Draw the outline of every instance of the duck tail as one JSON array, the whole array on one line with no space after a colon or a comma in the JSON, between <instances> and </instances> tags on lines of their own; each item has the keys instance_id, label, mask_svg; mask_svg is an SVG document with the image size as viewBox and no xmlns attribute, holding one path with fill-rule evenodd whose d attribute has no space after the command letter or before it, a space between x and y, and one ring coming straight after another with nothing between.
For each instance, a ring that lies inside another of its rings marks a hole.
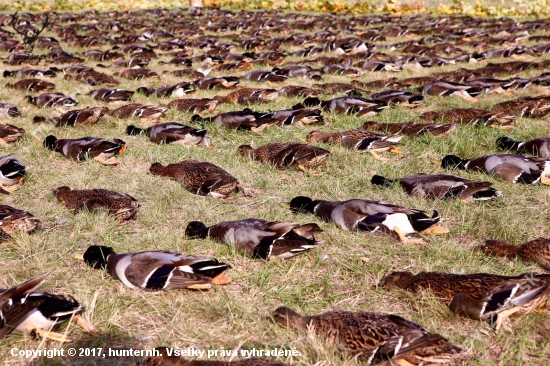
<instances>
[{"instance_id":1,"label":"duck tail","mask_svg":"<svg viewBox=\"0 0 550 366\"><path fill-rule=\"evenodd\" d=\"M371 179L371 183L374 185L382 186L384 187L388 187L397 182L397 180L391 180L384 177L380 175L374 175Z\"/></svg>"},{"instance_id":2,"label":"duck tail","mask_svg":"<svg viewBox=\"0 0 550 366\"><path fill-rule=\"evenodd\" d=\"M138 135L142 133L143 133L144 130L133 125L128 125L126 129L126 134L129 135Z\"/></svg>"}]
</instances>

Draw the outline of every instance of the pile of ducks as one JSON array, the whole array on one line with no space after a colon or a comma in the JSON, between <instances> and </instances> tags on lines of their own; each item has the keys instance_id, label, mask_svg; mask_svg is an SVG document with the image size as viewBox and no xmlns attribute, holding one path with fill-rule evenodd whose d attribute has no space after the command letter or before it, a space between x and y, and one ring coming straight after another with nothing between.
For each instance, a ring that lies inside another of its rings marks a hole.
<instances>
[{"instance_id":1,"label":"pile of ducks","mask_svg":"<svg viewBox=\"0 0 550 366\"><path fill-rule=\"evenodd\" d=\"M474 104L487 93L509 95L530 85L550 86L549 61L541 57L550 51L547 36L529 35L550 25L547 18L519 23L511 19L439 18L419 14L404 20L392 15L356 16L285 14L281 23L281 12L234 12L215 8L193 14L181 9L114 12L48 13L53 21L44 35L37 37L36 48L45 53L38 63L15 34L0 28L0 49L5 56L7 88L25 99L26 106L0 102L0 114L11 123L0 123L0 143L7 146L12 154L0 157L0 193L13 194L23 188L28 169L19 158L18 142L26 133L17 123L26 118L37 124L71 128L77 138L58 138L52 133L42 140L43 147L78 163L90 159L115 167L128 145L118 136L111 139L84 135L88 127L112 118L128 121L119 134L143 143L143 134L153 143L213 147L210 126L255 133L297 125L309 129L302 142L286 141L234 147L244 165L247 158L280 169L294 169L309 173L336 157L329 150L312 144L338 145L353 152L366 152L383 161L377 153L401 151L400 140L427 135L444 138L463 125L511 130L518 118L540 118L550 114L550 95L510 99L486 109L468 108L424 112L408 122L382 123L367 121L353 130L337 131L322 127L327 116L353 115L367 118L394 108L419 108L427 98L456 96ZM334 310L315 315L301 315L284 305L271 312L269 319L279 326L313 331L366 364L387 360L400 365L441 364L466 358L469 351L418 324L394 314ZM550 275L532 273L510 276L482 273L467 274L394 272L386 275L376 287L387 290L430 291L455 314L491 323L496 330L513 328L509 318L546 310L550 291ZM211 258L159 250L116 254L115 248L92 244L79 258L92 268L105 271L130 289L152 291L188 289L205 290L230 283L230 265ZM309 215L353 233L380 234L402 244L425 245L415 234L448 234L438 210L431 212L382 201L359 198L340 201L297 195L286 204L295 215ZM316 222L302 223L251 218L213 223L189 222L184 233L188 238L210 239L232 247L252 259L269 261L290 259L309 251L322 249L323 227ZM70 296L36 291L52 275L50 271L0 291L0 337L19 331L64 343L71 339L51 329L72 318L94 337L100 333L81 316L85 306ZM522 142L503 135L494 142L499 153L475 157L443 156L437 163L444 169L483 172L506 182L521 184L550 184L550 138L542 137ZM469 204L497 199L503 195L488 182L442 173L387 177L372 175L371 184L381 187L400 186L409 195L425 199L458 199ZM237 177L211 162L188 159L176 163L154 162L147 171L154 176L178 181L190 194L228 200L239 191L249 198L262 192L243 185ZM132 225L143 208L133 196L101 188L75 189L63 186L53 189L52 195L72 213L106 210L119 225ZM540 238L515 246L505 240L488 240L476 250L488 256L523 259L550 270L550 238ZM41 220L25 210L2 204L0 208L0 242L14 241L22 233L31 234L41 228ZM404 69L478 62L489 58L487 66L434 73L424 77L395 78ZM87 93L99 106L81 106L76 95L68 94L52 82L59 76L75 88L85 86L95 88ZM194 363L165 355L146 359L145 365L185 365ZM14 27L31 33L40 16L23 12ZM300 101L289 109L267 110L263 104L293 97ZM166 119L169 109L189 113L189 125ZM231 362L236 365L285 365L268 359L250 359ZM391 72L392 76L365 83L359 79L363 74ZM541 61L491 62L493 58L505 58L526 55ZM140 80L143 85L135 90L118 89L123 79ZM174 85L159 85L167 73L183 79ZM214 98L187 98L206 89L217 93ZM152 61L178 69L148 70ZM133 103L136 94L148 99L152 104ZM10 15L2 14L0 21L4 26L11 23ZM350 82L326 83L334 75ZM528 69L536 76L522 78L517 75ZM224 104L233 110L221 113L215 109ZM66 51L67 45L84 51L76 53ZM520 45L528 38L534 46ZM22 108L35 114L22 116ZM495 35L495 28L508 29ZM300 85L305 79L311 87Z\"/></svg>"}]
</instances>

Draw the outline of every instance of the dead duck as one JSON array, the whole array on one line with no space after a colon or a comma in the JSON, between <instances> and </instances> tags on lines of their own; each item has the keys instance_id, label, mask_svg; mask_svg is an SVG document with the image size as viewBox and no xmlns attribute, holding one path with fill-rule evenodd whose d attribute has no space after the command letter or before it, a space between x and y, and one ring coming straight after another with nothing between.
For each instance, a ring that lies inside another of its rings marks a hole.
<instances>
[{"instance_id":1,"label":"dead duck","mask_svg":"<svg viewBox=\"0 0 550 366\"><path fill-rule=\"evenodd\" d=\"M498 331L503 325L508 328L508 317L525 315L539 308L543 311L546 309L546 303L550 295L550 275L541 275L534 273L527 273L517 276L503 276L485 273L465 274L457 274L437 272L422 272L415 275L409 272L393 272L383 278L378 286L388 290L399 288L409 291L427 290L432 292L436 298L445 303L451 311L475 319L490 320Z\"/></svg>"},{"instance_id":2,"label":"dead duck","mask_svg":"<svg viewBox=\"0 0 550 366\"><path fill-rule=\"evenodd\" d=\"M221 76L216 77L205 77L195 80L194 83L202 90L212 90L221 87L227 89L231 88L239 84L239 77Z\"/></svg>"},{"instance_id":3,"label":"dead duck","mask_svg":"<svg viewBox=\"0 0 550 366\"><path fill-rule=\"evenodd\" d=\"M101 89L93 90L87 94L96 100L100 100L106 102L113 102L130 101L134 93L135 92L121 89L99 88Z\"/></svg>"},{"instance_id":4,"label":"dead duck","mask_svg":"<svg viewBox=\"0 0 550 366\"><path fill-rule=\"evenodd\" d=\"M221 103L237 103L243 105L258 103L263 102L267 102L278 99L281 93L276 89L254 88L241 88L231 92L224 96L217 96L213 97Z\"/></svg>"},{"instance_id":5,"label":"dead duck","mask_svg":"<svg viewBox=\"0 0 550 366\"><path fill-rule=\"evenodd\" d=\"M39 227L41 222L29 212L6 205L0 205L0 231L4 236L5 240L20 232L30 233L34 231Z\"/></svg>"},{"instance_id":6,"label":"dead duck","mask_svg":"<svg viewBox=\"0 0 550 366\"><path fill-rule=\"evenodd\" d=\"M418 119L428 122L442 121L455 124L479 125L495 127L503 129L508 129L512 127L517 117L513 115L509 115L501 112L494 112L473 108L469 108L465 109L457 109L435 112L424 112Z\"/></svg>"},{"instance_id":7,"label":"dead duck","mask_svg":"<svg viewBox=\"0 0 550 366\"><path fill-rule=\"evenodd\" d=\"M530 97L520 98L495 104L492 109L493 112L498 112L516 115L520 117L531 117L533 118L545 116L550 113L550 96L541 96L537 97Z\"/></svg>"},{"instance_id":8,"label":"dead duck","mask_svg":"<svg viewBox=\"0 0 550 366\"><path fill-rule=\"evenodd\" d=\"M202 113L206 111L213 112L218 105L220 100L215 99L203 98L201 99L178 99L171 101L168 105L169 108L174 108L180 111L193 113L194 114L198 114Z\"/></svg>"},{"instance_id":9,"label":"dead duck","mask_svg":"<svg viewBox=\"0 0 550 366\"><path fill-rule=\"evenodd\" d=\"M432 364L447 363L464 357L467 351L461 346L452 344L440 335L429 332L418 324L396 315L365 312L332 311L312 316L302 316L287 307L280 307L275 310L271 317L272 321L282 327L289 327L303 330L312 329L319 335L326 337L329 343L345 349L359 360L368 363L390 359L398 365L422 365L428 362Z\"/></svg>"},{"instance_id":10,"label":"dead duck","mask_svg":"<svg viewBox=\"0 0 550 366\"><path fill-rule=\"evenodd\" d=\"M195 91L195 87L193 83L186 82L182 82L172 86L168 86L155 89L151 88L143 87L139 87L135 92L143 94L147 96L155 96L159 98L168 97L182 97L187 94Z\"/></svg>"},{"instance_id":11,"label":"dead duck","mask_svg":"<svg viewBox=\"0 0 550 366\"><path fill-rule=\"evenodd\" d=\"M209 148L210 144L210 140L205 129L198 129L175 122L168 122L165 123L154 125L145 129L142 129L132 125L127 126L126 133L129 135L136 135L144 133L149 137L151 141L158 144L162 143L175 144L180 144L184 146L188 146L202 144Z\"/></svg>"},{"instance_id":12,"label":"dead duck","mask_svg":"<svg viewBox=\"0 0 550 366\"><path fill-rule=\"evenodd\" d=\"M146 359L144 365L145 366L289 366L288 364L276 361L266 358L259 358L253 357L239 360L229 361L199 360L201 361L193 360L188 360L180 357L174 353L171 353L171 349L164 347L156 347L154 350L158 352L156 356L152 356ZM197 362L201 362L198 365Z\"/></svg>"},{"instance_id":13,"label":"dead duck","mask_svg":"<svg viewBox=\"0 0 550 366\"><path fill-rule=\"evenodd\" d=\"M296 196L289 203L289 207L292 212L297 213L314 214L325 222L334 222L346 231L355 232L377 232L398 238L403 243L416 243L422 241L408 238L405 236L417 232L440 234L450 232L447 228L437 225L443 220L435 209L431 218L424 211L407 208L389 203L371 200L355 199L344 201L336 201L316 200L303 196Z\"/></svg>"},{"instance_id":14,"label":"dead duck","mask_svg":"<svg viewBox=\"0 0 550 366\"><path fill-rule=\"evenodd\" d=\"M354 97L349 96L345 97L341 97L325 101L322 101L317 98L306 98L303 103L304 106L309 107L319 107L330 112L346 114L356 114L357 116L368 115L374 115L378 112L388 107L388 106L375 101L359 97Z\"/></svg>"},{"instance_id":15,"label":"dead duck","mask_svg":"<svg viewBox=\"0 0 550 366\"><path fill-rule=\"evenodd\" d=\"M494 154L472 159L463 159L454 155L446 155L441 162L435 162L444 168L449 169L475 170L484 172L488 174L494 174L498 176L502 179L513 183L528 184L535 184L539 181L544 184L550 184L550 161L544 158L531 158L520 155L506 154Z\"/></svg>"},{"instance_id":16,"label":"dead duck","mask_svg":"<svg viewBox=\"0 0 550 366\"><path fill-rule=\"evenodd\" d=\"M287 80L289 76L281 75L276 71L256 70L246 74L243 78L250 81L261 82L270 82L274 83L279 82L283 82Z\"/></svg>"},{"instance_id":17,"label":"dead duck","mask_svg":"<svg viewBox=\"0 0 550 366\"><path fill-rule=\"evenodd\" d=\"M127 194L122 194L108 190L100 189L73 190L66 186L62 186L53 190L53 194L59 202L64 203L68 209L72 210L75 214L82 210L92 211L105 208L112 215L122 224L134 219L136 221L140 205L134 198Z\"/></svg>"},{"instance_id":18,"label":"dead duck","mask_svg":"<svg viewBox=\"0 0 550 366\"><path fill-rule=\"evenodd\" d=\"M493 183L476 181L471 180L457 176L440 174L433 175L425 174L415 174L417 175L408 176L398 179L391 180L379 175L374 175L371 179L371 183L375 185L387 187L397 182L409 195L424 198L439 198L437 199L457 198L464 202L481 201L492 200L502 195L502 192L498 191L492 187Z\"/></svg>"},{"instance_id":19,"label":"dead duck","mask_svg":"<svg viewBox=\"0 0 550 366\"><path fill-rule=\"evenodd\" d=\"M5 192L10 193L18 190L23 183L25 174L27 169L19 160L9 154L8 156L0 157L0 190Z\"/></svg>"},{"instance_id":20,"label":"dead duck","mask_svg":"<svg viewBox=\"0 0 550 366\"><path fill-rule=\"evenodd\" d=\"M194 194L202 196L209 195L214 198L221 199L226 199L231 193L235 193L242 189L244 196L253 196L257 193L251 189L242 187L238 180L229 173L221 168L208 162L202 162L190 159L173 164L168 164L166 167L159 163L153 163L150 168L150 172L155 175L169 177L180 181L187 190Z\"/></svg>"},{"instance_id":21,"label":"dead duck","mask_svg":"<svg viewBox=\"0 0 550 366\"><path fill-rule=\"evenodd\" d=\"M94 245L89 247L82 256L86 264L95 269L106 269L111 276L119 280L126 286L133 289L152 291L187 289L204 290L210 289L214 285L222 285L231 282L231 278L224 273L230 266L224 263L198 255L189 255L166 251L151 251L117 254L111 247Z\"/></svg>"},{"instance_id":22,"label":"dead duck","mask_svg":"<svg viewBox=\"0 0 550 366\"><path fill-rule=\"evenodd\" d=\"M230 129L243 130L250 130L256 132L261 132L266 128L272 125L279 123L279 121L272 118L272 114L268 113L251 111L253 110L246 108L241 111L235 111L222 113L212 117L202 117L198 115L193 115L191 119L192 122L210 123L215 123L219 125L222 125Z\"/></svg>"},{"instance_id":23,"label":"dead duck","mask_svg":"<svg viewBox=\"0 0 550 366\"><path fill-rule=\"evenodd\" d=\"M57 107L70 108L78 105L78 101L62 93L44 93L35 97L29 96L25 96L25 99L30 103L38 107L43 108L50 108Z\"/></svg>"},{"instance_id":24,"label":"dead duck","mask_svg":"<svg viewBox=\"0 0 550 366\"><path fill-rule=\"evenodd\" d=\"M374 101L379 101L387 105L392 104L398 104L410 107L417 107L421 103L424 98L423 96L415 93L404 90L387 90L381 92L372 94L371 97Z\"/></svg>"},{"instance_id":25,"label":"dead duck","mask_svg":"<svg viewBox=\"0 0 550 366\"><path fill-rule=\"evenodd\" d=\"M86 68L76 73L67 73L63 76L65 80L73 80L78 81L84 84L92 86L103 85L108 85L115 86L121 83L113 77L107 74L99 72L90 68Z\"/></svg>"},{"instance_id":26,"label":"dead duck","mask_svg":"<svg viewBox=\"0 0 550 366\"><path fill-rule=\"evenodd\" d=\"M0 145L5 144L9 144L17 141L25 134L25 130L16 126L9 124L0 124Z\"/></svg>"},{"instance_id":27,"label":"dead duck","mask_svg":"<svg viewBox=\"0 0 550 366\"><path fill-rule=\"evenodd\" d=\"M35 116L33 119L33 123L43 123L47 122L52 123L59 127L60 126L69 126L86 125L90 125L98 123L101 118L108 112L108 108L104 107L94 107L92 108L88 108L77 110L69 111L65 113L58 117L53 117Z\"/></svg>"},{"instance_id":28,"label":"dead duck","mask_svg":"<svg viewBox=\"0 0 550 366\"><path fill-rule=\"evenodd\" d=\"M4 102L0 102L0 117L12 118L13 117L21 117L22 115L19 111L17 106L13 104Z\"/></svg>"},{"instance_id":29,"label":"dead duck","mask_svg":"<svg viewBox=\"0 0 550 366\"><path fill-rule=\"evenodd\" d=\"M381 123L370 121L365 122L362 127L365 130L389 133L394 135L421 136L427 134L437 137L447 136L453 131L455 130L458 125L454 124L416 124L414 120L407 123Z\"/></svg>"},{"instance_id":30,"label":"dead duck","mask_svg":"<svg viewBox=\"0 0 550 366\"><path fill-rule=\"evenodd\" d=\"M113 75L115 76L119 76L124 78L132 80L153 79L160 80L160 76L154 71L150 70L146 68L138 68L136 69L128 69L118 73L114 73Z\"/></svg>"},{"instance_id":31,"label":"dead duck","mask_svg":"<svg viewBox=\"0 0 550 366\"><path fill-rule=\"evenodd\" d=\"M514 245L506 240L486 240L484 244L475 248L480 252L487 256L498 257L503 257L511 260L517 258L527 262L533 262L538 264L547 270L550 270L550 238L544 237L540 237L522 244Z\"/></svg>"},{"instance_id":32,"label":"dead duck","mask_svg":"<svg viewBox=\"0 0 550 366\"><path fill-rule=\"evenodd\" d=\"M22 78L45 77L55 77L57 73L50 69L28 68L23 68L19 70L13 71L4 70L3 77L12 77L14 76L18 78Z\"/></svg>"},{"instance_id":33,"label":"dead duck","mask_svg":"<svg viewBox=\"0 0 550 366\"><path fill-rule=\"evenodd\" d=\"M65 157L79 161L83 161L89 159L95 160L105 165L117 165L116 155L123 153L126 149L126 144L123 140L115 139L112 141L102 138L92 137L86 137L74 139L58 139L52 135L48 135L43 142L44 147L50 150L63 154Z\"/></svg>"},{"instance_id":34,"label":"dead duck","mask_svg":"<svg viewBox=\"0 0 550 366\"><path fill-rule=\"evenodd\" d=\"M272 118L281 122L281 126L287 125L298 124L303 124L307 125L312 124L319 123L324 121L324 117L319 109L305 108L300 105L295 105L294 108L274 111L270 113Z\"/></svg>"},{"instance_id":35,"label":"dead duck","mask_svg":"<svg viewBox=\"0 0 550 366\"><path fill-rule=\"evenodd\" d=\"M281 222L270 222L262 219L250 218L241 220L223 222L207 227L203 222L197 221L190 222L185 231L185 235L190 238L209 238L226 244L237 249L252 258L268 260L272 258L288 259L303 253L308 250L316 248L322 242L315 240L315 235L323 231L314 223L302 225L297 223Z\"/></svg>"},{"instance_id":36,"label":"dead duck","mask_svg":"<svg viewBox=\"0 0 550 366\"><path fill-rule=\"evenodd\" d=\"M49 90L53 90L56 88L55 84L46 81L41 79L33 78L28 79L24 79L17 82L13 84L6 84L6 87L30 92L41 92Z\"/></svg>"},{"instance_id":37,"label":"dead duck","mask_svg":"<svg viewBox=\"0 0 550 366\"><path fill-rule=\"evenodd\" d=\"M165 105L145 105L137 103L131 103L112 110L105 112L110 116L123 119L134 118L136 117L139 118L145 122L153 123L160 119L168 109Z\"/></svg>"},{"instance_id":38,"label":"dead duck","mask_svg":"<svg viewBox=\"0 0 550 366\"><path fill-rule=\"evenodd\" d=\"M483 91L481 88L464 85L457 83L451 82L438 81L434 82L428 83L418 89L425 95L436 96L451 96L455 95L461 98L471 102L476 102L478 101L474 98Z\"/></svg>"},{"instance_id":39,"label":"dead duck","mask_svg":"<svg viewBox=\"0 0 550 366\"><path fill-rule=\"evenodd\" d=\"M361 152L370 152L376 159L381 160L377 153L390 150L395 152L399 151L397 145L403 136L390 136L364 130L349 130L340 132L328 133L324 133L318 130L312 130L306 137L306 141L316 143L314 142L334 143L339 144L345 148Z\"/></svg>"},{"instance_id":40,"label":"dead duck","mask_svg":"<svg viewBox=\"0 0 550 366\"><path fill-rule=\"evenodd\" d=\"M550 158L550 138L538 138L526 141L515 141L505 136L501 136L496 141L496 146L502 149L507 150L528 154L545 158Z\"/></svg>"},{"instance_id":41,"label":"dead duck","mask_svg":"<svg viewBox=\"0 0 550 366\"><path fill-rule=\"evenodd\" d=\"M249 145L242 145L238 147L238 153L242 156L246 156L254 160L257 160L265 164L270 164L280 169L294 167L305 172L308 168L313 167L323 164L325 159L332 154L327 150L307 144L288 142L281 142L277 143L271 143L254 149Z\"/></svg>"}]
</instances>

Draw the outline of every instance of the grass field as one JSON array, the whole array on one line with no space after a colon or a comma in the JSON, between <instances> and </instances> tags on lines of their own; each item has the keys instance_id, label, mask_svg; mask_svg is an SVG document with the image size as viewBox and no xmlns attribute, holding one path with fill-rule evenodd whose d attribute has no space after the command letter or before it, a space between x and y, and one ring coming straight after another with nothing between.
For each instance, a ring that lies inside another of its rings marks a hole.
<instances>
[{"instance_id":1,"label":"grass field","mask_svg":"<svg viewBox=\"0 0 550 366\"><path fill-rule=\"evenodd\" d=\"M51 269L56 271L41 288L50 292L70 294L88 306L83 315L101 331L101 337L90 337L72 324L65 329L75 341L62 347L147 348L164 346L205 350L236 349L296 349L300 356L276 358L292 365L360 365L358 361L330 346L314 334L279 328L265 319L278 306L285 305L307 315L334 309L398 314L471 349L465 365L540 365L550 362L548 315L536 314L513 320L514 333L495 333L483 324L454 315L429 293L388 292L371 288L387 273L394 270L470 273L485 272L509 275L542 269L519 261L485 258L471 249L487 238L506 238L515 244L548 234L550 199L548 187L515 185L490 177L503 196L493 202L465 205L457 201L428 201L407 196L398 186L383 190L370 185L373 173L392 178L418 173L440 173L444 170L430 162L450 153L469 158L498 152L493 143L505 131L482 127L461 126L448 137L403 138L401 154L383 153L383 161L336 146L318 144L332 152L325 165L308 173L291 170L282 171L238 156L237 146L248 143L256 147L275 141L301 141L313 127L325 132L359 128L366 118L325 113L326 125L301 127L270 128L261 134L229 130L215 125L205 125L215 148L156 145L143 136L125 136L127 124L143 125L137 120L122 120L106 116L94 127L58 128L32 124L32 116L54 114L54 110L40 110L23 100L25 93L1 88L0 99L18 105L24 117L5 121L27 129L23 139L11 147L0 146L0 156L12 154L29 167L25 183L18 192L0 197L1 203L27 210L43 221L43 230L30 235L22 234L0 248L1 274L0 287L5 288ZM439 211L451 233L439 236L423 236L427 246L406 246L383 236L350 234L333 224L322 224L321 247L288 261L263 262L251 260L221 244L208 240L188 240L182 235L188 222L197 219L209 225L222 221L253 217L282 221L319 222L314 216L294 215L281 204L298 195L334 200L357 198L384 200L408 207ZM234 282L205 292L185 291L150 293L131 290L105 272L91 269L73 257L95 243L114 247L118 253L161 249L216 258L233 266L229 273ZM172 163L189 158L212 162L236 176L242 184L260 191L254 199L238 195L226 201L191 195L178 182L148 174L151 162ZM132 195L142 204L138 220L122 227L104 212L71 214L52 194L52 189L65 185L75 189L102 188ZM51 133L60 138L93 136L124 139L128 148L115 167L103 166L94 161L76 162L42 148L42 139ZM417 109L395 106L370 119L382 122L406 122L426 111L466 107L489 109L494 103L518 97L546 94L548 90L536 85L504 95L483 94L476 105L455 97L427 97ZM10 349L58 348L62 345L14 334L0 341L0 362L9 365L25 364L28 360L10 356ZM41 358L33 362L42 365L135 365L139 358L90 357ZM519 139L550 136L549 120L519 118L508 136ZM419 69L405 68L401 73L366 73L358 80L369 81L382 78L419 76L462 67L482 67L486 62ZM81 107L105 105L84 95L94 88L58 77L51 80L60 92L76 95ZM160 82L120 80L122 89L169 85L184 80L164 73ZM281 99L253 107L256 111L289 108L300 99ZM168 110L168 119L190 125L191 114ZM172 99L158 99L135 94L133 101L150 104L167 103ZM175 68L157 63L168 58L162 56L148 65L159 74ZM212 97L225 91L196 91L190 98ZM489 179L483 173L459 172L460 176L480 180ZM350 82L347 77L325 75L322 82ZM313 85L311 80L289 79L281 85ZM224 104L217 109L221 112L242 109L238 105ZM519 76L537 76L540 71L528 70ZM81 54L85 49L64 48ZM492 58L489 62L503 62L509 60ZM113 69L95 69L112 74ZM261 85L242 81L242 85Z\"/></svg>"}]
</instances>

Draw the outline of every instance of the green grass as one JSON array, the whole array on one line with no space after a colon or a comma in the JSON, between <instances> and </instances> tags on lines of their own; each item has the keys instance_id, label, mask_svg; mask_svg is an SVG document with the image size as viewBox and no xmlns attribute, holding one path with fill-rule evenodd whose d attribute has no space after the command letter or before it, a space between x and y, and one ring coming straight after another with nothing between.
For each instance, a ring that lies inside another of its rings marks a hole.
<instances>
[{"instance_id":1,"label":"green grass","mask_svg":"<svg viewBox=\"0 0 550 366\"><path fill-rule=\"evenodd\" d=\"M1 268L0 287L6 288L52 268L55 272L41 288L49 292L70 294L88 306L84 314L103 334L92 338L73 325L66 330L75 341L63 347L148 348L162 346L203 349L297 349L302 356L278 359L293 365L359 365L357 361L312 334L279 328L265 319L277 306L286 305L303 314L313 314L334 309L399 314L472 349L465 365L505 365L542 364L548 361L550 346L547 315L537 314L513 320L514 333L494 333L481 323L453 315L429 293L389 292L371 289L383 275L392 270L464 272L488 272L508 275L541 270L534 264L482 257L471 249L487 238L505 238L517 244L548 233L549 198L548 187L514 185L491 177L503 195L497 201L467 206L457 201L429 201L407 196L398 186L381 190L369 184L373 173L395 178L416 173L440 173L444 171L430 162L451 153L470 158L497 152L493 141L504 133L497 129L461 126L448 137L403 138L401 154L383 154L384 162L375 161L370 154L360 154L335 146L319 144L333 152L326 165L308 173L291 170L282 171L238 156L237 146L248 143L256 147L275 141L301 141L313 127L328 132L361 127L365 118L327 113L325 126L272 128L261 134L233 131L207 124L215 149L153 144L144 136L125 136L124 129L130 123L142 126L140 122L105 117L95 126L71 128L46 128L32 124L32 116L53 114L54 110L41 110L23 101L24 93L2 88L1 99L19 105L24 117L5 121L26 128L24 139L9 148L0 145L0 155L13 154L30 168L25 183L18 192L1 196L1 203L28 210L42 220L45 229L31 235L21 234L0 249ZM209 225L222 221L253 217L282 221L317 222L315 217L293 214L280 205L297 195L336 200L359 198L382 200L413 208L439 211L451 233L443 236L422 236L428 246L405 246L386 237L349 234L333 224L321 224L323 245L294 259L282 262L253 261L219 243L208 240L187 240L182 234L189 221L200 220ZM231 265L232 283L206 292L180 291L149 293L131 290L104 272L92 269L72 257L94 244L111 245L118 253L160 249L214 257ZM260 190L255 199L236 195L234 200L221 201L189 194L178 182L147 174L151 162L172 163L189 158L212 162L236 176L245 186ZM64 184L74 189L102 188L132 195L142 204L138 221L120 227L105 212L72 214L52 196L51 190ZM42 148L42 138L51 133L59 138L91 136L123 138L128 148L116 167L101 166L95 161L79 163ZM443 98L427 97L419 108L392 107L372 119L382 122L404 122L426 111L475 106L486 109L503 100L548 93L543 87L532 86L506 95L481 95L476 106L455 97ZM0 341L0 357L7 364L23 364L24 359L8 357L11 347L31 349L61 347L50 341L43 343L28 336L14 334ZM509 135L519 140L550 135L547 119L520 119ZM39 359L38 364L133 365L138 359L80 358ZM359 80L367 81L394 76L402 78L464 67L482 67L486 62L418 70L407 69L400 73L366 73ZM121 80L121 88L134 90L139 86L163 86L184 80L163 73L161 82ZM95 88L63 80L61 75L52 80L60 92L84 94ZM298 99L283 99L252 107L256 110L274 110L291 107ZM189 125L191 114L170 110L166 117ZM159 73L174 67L157 63L170 57L162 56L148 66ZM105 105L84 95L79 95L80 107ZM152 104L171 101L134 95L133 101ZM490 179L482 173L455 172L465 177L480 180ZM224 91L198 91L189 98L211 97ZM346 77L325 76L323 82L350 82ZM310 80L290 79L284 84L313 85ZM238 105L221 105L220 112L241 109ZM531 76L543 72L529 70L520 76ZM253 87L266 85L242 82ZM112 69L96 69L111 74ZM67 46L69 51L84 52ZM509 61L493 59L489 62Z\"/></svg>"}]
</instances>

